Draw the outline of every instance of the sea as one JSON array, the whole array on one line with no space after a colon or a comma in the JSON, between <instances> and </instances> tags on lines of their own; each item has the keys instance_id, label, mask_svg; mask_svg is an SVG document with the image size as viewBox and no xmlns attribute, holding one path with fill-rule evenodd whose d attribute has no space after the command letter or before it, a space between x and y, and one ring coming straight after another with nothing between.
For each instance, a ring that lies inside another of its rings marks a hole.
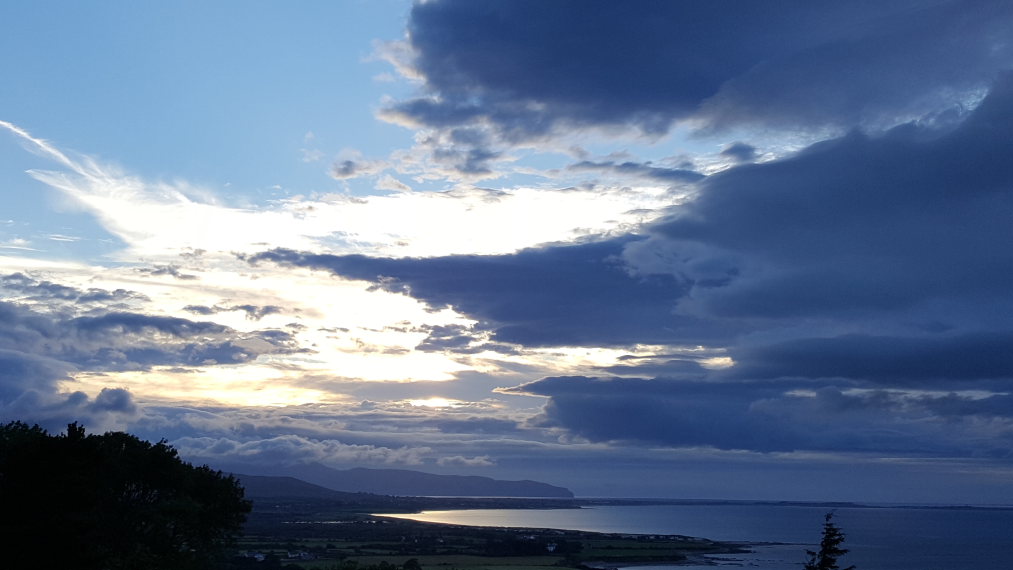
<instances>
[{"instance_id":1,"label":"sea","mask_svg":"<svg viewBox=\"0 0 1013 570\"><path fill-rule=\"evenodd\" d=\"M651 505L606 505L569 509L489 509L434 511L398 516L415 520L476 526L550 528L611 533L682 535L749 544L749 554L716 555L692 564L674 566L638 565L634 570L706 570L741 568L761 570L801 570L806 560L806 549L816 549L825 515L832 510L834 523L847 535L843 546L850 551L839 559L841 569L854 564L858 570L1013 570L1013 507L958 507L875 505L865 506L730 503Z\"/></svg>"}]
</instances>

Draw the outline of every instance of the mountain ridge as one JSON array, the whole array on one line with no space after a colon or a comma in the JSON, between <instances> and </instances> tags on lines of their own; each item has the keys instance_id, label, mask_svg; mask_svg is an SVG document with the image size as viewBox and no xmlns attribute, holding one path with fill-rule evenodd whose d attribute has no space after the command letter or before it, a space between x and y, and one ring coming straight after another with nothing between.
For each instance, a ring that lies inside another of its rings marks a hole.
<instances>
[{"instance_id":1,"label":"mountain ridge","mask_svg":"<svg viewBox=\"0 0 1013 570\"><path fill-rule=\"evenodd\" d=\"M364 468L336 469L317 463L311 463L295 466L232 466L225 470L234 473L256 494L286 492L306 497L333 498L328 492L347 494L366 494L400 496L538 498L573 498L574 494L566 488L532 480L501 480L475 475L444 475L404 469L376 469ZM275 477L276 481L267 481L259 477ZM278 490L269 490L268 485L280 486Z\"/></svg>"}]
</instances>

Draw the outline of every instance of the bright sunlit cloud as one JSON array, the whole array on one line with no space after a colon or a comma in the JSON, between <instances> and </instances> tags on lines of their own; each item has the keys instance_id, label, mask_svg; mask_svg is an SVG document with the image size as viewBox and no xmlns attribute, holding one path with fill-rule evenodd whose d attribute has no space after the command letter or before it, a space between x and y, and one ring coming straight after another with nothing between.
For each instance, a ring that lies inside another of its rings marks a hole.
<instances>
[{"instance_id":1,"label":"bright sunlit cloud","mask_svg":"<svg viewBox=\"0 0 1013 570\"><path fill-rule=\"evenodd\" d=\"M115 256L120 260L173 259L185 250L252 253L271 247L322 250L334 253L366 253L401 256L428 256L458 254L502 254L544 243L573 240L588 235L625 230L656 218L672 200L665 187L622 187L566 190L521 188L494 191L475 188L446 191L359 197L337 194L290 198L255 207L231 207L211 191L180 182L151 182L89 157L73 159L51 144L10 123L0 123L28 145L67 170L33 170L29 174L58 191L74 205L94 215L105 229L126 243L126 249Z\"/></svg>"},{"instance_id":2,"label":"bright sunlit cloud","mask_svg":"<svg viewBox=\"0 0 1013 570\"><path fill-rule=\"evenodd\" d=\"M462 406L462 403L458 401L439 397L432 397L425 399L409 400L410 405L415 407L438 408L450 408Z\"/></svg>"}]
</instances>

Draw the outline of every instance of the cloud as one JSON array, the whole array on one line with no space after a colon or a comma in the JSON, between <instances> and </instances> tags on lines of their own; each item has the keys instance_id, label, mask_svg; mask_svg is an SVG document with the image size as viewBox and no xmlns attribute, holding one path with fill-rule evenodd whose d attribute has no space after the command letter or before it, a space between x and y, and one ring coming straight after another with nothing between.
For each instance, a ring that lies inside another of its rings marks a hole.
<instances>
[{"instance_id":1,"label":"cloud","mask_svg":"<svg viewBox=\"0 0 1013 570\"><path fill-rule=\"evenodd\" d=\"M258 321L267 316L273 314L280 314L285 311L282 307L274 305L259 306L250 304L241 304L237 305L216 305L212 307L197 305L187 305L183 309L194 314L207 316L222 312L241 311L245 313L248 320Z\"/></svg>"},{"instance_id":2,"label":"cloud","mask_svg":"<svg viewBox=\"0 0 1013 570\"><path fill-rule=\"evenodd\" d=\"M703 379L707 376L708 370L697 360L688 355L671 355L659 354L642 357L634 357L620 358L618 364L600 367L600 372L616 375L654 375L668 378Z\"/></svg>"},{"instance_id":3,"label":"cloud","mask_svg":"<svg viewBox=\"0 0 1013 570\"><path fill-rule=\"evenodd\" d=\"M137 271L143 275L156 276L168 275L180 280L195 280L199 278L195 275L183 273L177 265L158 265L148 268L138 268Z\"/></svg>"},{"instance_id":4,"label":"cloud","mask_svg":"<svg viewBox=\"0 0 1013 570\"><path fill-rule=\"evenodd\" d=\"M269 262L325 270L349 279L365 280L386 291L403 293L424 301L434 308L450 307L480 322L482 328L491 331L493 340L535 346L653 343L677 342L689 338L697 340L720 334L720 327L713 327L692 317L678 317L671 312L685 289L677 280L667 275L630 276L617 258L630 238L618 240L524 250L513 255L497 256L452 256L420 259L414 258L397 259L322 255L285 250L275 250L248 257L250 263ZM458 335L452 342L465 343Z\"/></svg>"},{"instance_id":5,"label":"cloud","mask_svg":"<svg viewBox=\"0 0 1013 570\"><path fill-rule=\"evenodd\" d=\"M61 393L31 389L21 394L11 401L0 401L0 418L4 421L19 420L38 425L51 430L61 430L73 422L80 422L95 431L124 430L139 417L139 408L128 390L121 388L104 388L93 398L82 392Z\"/></svg>"},{"instance_id":6,"label":"cloud","mask_svg":"<svg viewBox=\"0 0 1013 570\"><path fill-rule=\"evenodd\" d=\"M96 317L88 316L73 318L67 324L86 336L96 336L142 334L147 332L162 333L177 337L186 337L209 334L219 334L227 330L224 326L208 322L197 322L175 317L154 316L132 313L115 312Z\"/></svg>"},{"instance_id":7,"label":"cloud","mask_svg":"<svg viewBox=\"0 0 1013 570\"><path fill-rule=\"evenodd\" d=\"M695 192L670 208L667 217L640 229L642 233L566 245L548 244L505 255L398 258L319 254L276 248L244 259L320 270L423 301L432 309L450 308L477 321L418 328L427 335L417 348L469 355L489 342L508 343L521 355L534 347L613 346L630 350L630 357L588 367L624 377L554 376L497 391L502 394L548 397L540 416L518 425L513 418L444 419L426 424L446 435L488 433L496 438L515 430L551 433L566 442L772 454L859 454L866 457L996 458L1013 454L1013 426L1008 397L1012 375L1009 289L1013 286L1012 227L1013 187L1013 82L1002 78L978 107L956 123L910 123L876 135L857 132L810 146L790 156L757 164L743 163L694 182ZM755 149L742 147L727 153L732 158L755 159ZM586 165L609 172L622 162L604 162ZM631 175L656 174L633 162ZM633 345L660 344L633 356ZM365 426L362 416L349 425Z\"/></svg>"},{"instance_id":8,"label":"cloud","mask_svg":"<svg viewBox=\"0 0 1013 570\"><path fill-rule=\"evenodd\" d=\"M435 421L429 422L444 433L469 434L488 434L492 435L515 434L519 432L519 427L516 421L493 417L472 417L463 418L446 417Z\"/></svg>"},{"instance_id":9,"label":"cloud","mask_svg":"<svg viewBox=\"0 0 1013 570\"><path fill-rule=\"evenodd\" d=\"M675 185L683 185L700 181L706 176L696 171L680 168L671 168L654 166L650 164L642 164L629 161L620 163L612 161L598 162L582 161L569 166L568 170L578 172L599 172L623 177L627 179L632 178L640 178L651 181Z\"/></svg>"},{"instance_id":10,"label":"cloud","mask_svg":"<svg viewBox=\"0 0 1013 570\"><path fill-rule=\"evenodd\" d=\"M75 367L65 362L16 350L0 348L0 400L10 401L30 390L49 392L55 391L57 382L68 379Z\"/></svg>"},{"instance_id":11,"label":"cloud","mask_svg":"<svg viewBox=\"0 0 1013 570\"><path fill-rule=\"evenodd\" d=\"M807 378L842 378L893 386L930 386L938 384L953 386L952 381L969 382L979 380L1013 380L1013 331L1000 331L914 337L863 335L852 334L826 338L802 338L784 342L736 347L729 352L738 365L725 371L735 378L774 379L786 377Z\"/></svg>"},{"instance_id":12,"label":"cloud","mask_svg":"<svg viewBox=\"0 0 1013 570\"><path fill-rule=\"evenodd\" d=\"M0 289L12 294L22 296L27 300L55 302L59 301L72 302L79 307L86 304L100 304L123 303L147 300L146 296L136 292L123 289L118 289L111 291L98 288L81 289L57 283L47 280L41 280L27 274L19 272L0 276Z\"/></svg>"},{"instance_id":13,"label":"cloud","mask_svg":"<svg viewBox=\"0 0 1013 570\"><path fill-rule=\"evenodd\" d=\"M260 206L230 205L225 196L182 182L169 183L149 181L87 156L74 158L13 124L0 122L27 146L57 164L60 170L31 170L29 174L59 192L61 197L95 216L102 227L125 245L115 253L117 260L135 264L139 258L151 265L137 271L151 278L169 276L185 282L197 277L195 263L203 261L202 276L213 259L220 271L235 252L255 253L268 246L324 250L335 253L366 252L387 255L443 255L459 253L507 253L542 243L580 239L586 235L619 231L652 218L669 202L666 193L655 186L621 187L488 189L464 185L440 192L407 192L405 184L388 175L379 176L377 184L398 193L364 197L335 193L310 196L292 196ZM419 181L450 176L474 181L493 174L490 165L499 160L483 151L482 139L463 130L425 135L420 143L432 156L412 166L410 157L398 160ZM360 163L367 164L353 151L348 151L349 173L364 173ZM181 257L188 262L187 273L179 265Z\"/></svg>"},{"instance_id":14,"label":"cloud","mask_svg":"<svg viewBox=\"0 0 1013 570\"><path fill-rule=\"evenodd\" d=\"M1005 293L1013 284L1013 254L999 245L1013 238L1006 214L1013 205L1013 171L1005 157L1013 150L1013 84L1005 78L962 124L948 132L906 124L876 138L856 133L817 144L790 158L756 165L745 165L708 177L694 198L651 229L652 239L627 244L625 260L651 274L666 270L689 287L678 308L680 314L743 322L767 322L767 327L826 326L838 331L870 334L874 327L889 327L913 334L946 329L957 335L983 329L1008 329L1009 323L985 317L1009 303Z\"/></svg>"},{"instance_id":15,"label":"cloud","mask_svg":"<svg viewBox=\"0 0 1013 570\"><path fill-rule=\"evenodd\" d=\"M958 126L903 125L877 137L856 133L815 145L794 156L762 164L737 166L700 182L698 194L650 229L651 239L626 242L624 258L633 271L653 275L666 269L683 289L675 313L726 324L732 332L723 344L733 366L707 370L682 358L630 360L606 370L626 374L657 374L658 378L550 378L503 391L550 397L540 424L592 441L771 452L805 451L959 457L1008 457L1013 450L1008 394L1013 378L1009 292L1013 282L1013 255L1005 245L1013 239L1008 213L1013 211L1013 169L1006 158L1013 150L1013 82L1001 79L981 105Z\"/></svg>"},{"instance_id":16,"label":"cloud","mask_svg":"<svg viewBox=\"0 0 1013 570\"><path fill-rule=\"evenodd\" d=\"M376 189L394 192L412 192L412 188L408 185L390 175L385 175L380 177L375 186Z\"/></svg>"},{"instance_id":17,"label":"cloud","mask_svg":"<svg viewBox=\"0 0 1013 570\"><path fill-rule=\"evenodd\" d=\"M194 437L182 437L171 442L182 456L196 460L237 461L264 464L287 465L319 462L335 465L350 463L417 465L422 463L422 458L431 453L431 449L422 447L393 449L368 445L349 445L336 440L321 440L292 435L281 435L276 437L256 439L245 441L226 438Z\"/></svg>"},{"instance_id":18,"label":"cloud","mask_svg":"<svg viewBox=\"0 0 1013 570\"><path fill-rule=\"evenodd\" d=\"M11 395L30 389L41 389L45 392L55 391L57 381L67 380L72 371L105 371L144 370L156 365L191 365L248 362L261 354L286 353L296 350L289 334L282 331L267 330L242 333L214 323L130 312L112 311L98 315L76 316L68 314L41 312L21 304L0 301L0 348L7 362L0 389Z\"/></svg>"},{"instance_id":19,"label":"cloud","mask_svg":"<svg viewBox=\"0 0 1013 570\"><path fill-rule=\"evenodd\" d=\"M130 392L122 388L104 388L94 399L90 407L96 410L112 412L133 413L137 411L137 407Z\"/></svg>"},{"instance_id":20,"label":"cloud","mask_svg":"<svg viewBox=\"0 0 1013 570\"><path fill-rule=\"evenodd\" d=\"M802 381L748 382L676 381L672 379L551 377L504 391L546 396L550 398L537 425L562 428L589 441L659 445L683 448L707 447L728 450L744 450L768 453L806 451L952 457L992 456L1013 453L1013 423L1007 395L980 396L853 390L847 385L816 385Z\"/></svg>"},{"instance_id":21,"label":"cloud","mask_svg":"<svg viewBox=\"0 0 1013 570\"><path fill-rule=\"evenodd\" d=\"M157 315L102 309L102 303L93 301L78 307L86 315L75 315L72 304L65 305L44 301L40 307L0 300L0 418L24 420L57 430L74 421L82 422L92 430L125 429L147 414L143 404L135 400L135 391L147 395L146 383L159 384L158 376L131 377L130 372L149 372L161 366L163 376L172 374L173 367L180 367L170 381L175 390L187 391L192 380L183 374L191 367L250 363L261 355L287 354L299 350L288 333L271 329L242 332L218 324ZM79 298L72 288L62 289L40 280L40 291L37 295L26 288L26 297L34 299L60 293L60 297ZM137 295L102 295L91 292L92 299L110 299L116 307L120 298L136 299Z\"/></svg>"},{"instance_id":22,"label":"cloud","mask_svg":"<svg viewBox=\"0 0 1013 570\"><path fill-rule=\"evenodd\" d=\"M75 365L53 358L4 348L0 341L0 421L20 420L38 424L50 429L61 429L73 421L80 421L98 429L121 427L128 421L135 418L138 410L130 392L121 388L104 388L93 399L81 392L60 392L60 383L71 381L73 374L79 370Z\"/></svg>"},{"instance_id":23,"label":"cloud","mask_svg":"<svg viewBox=\"0 0 1013 570\"><path fill-rule=\"evenodd\" d=\"M1013 171L1005 157L1013 153L1013 89L1004 79L960 125L904 125L875 136L855 132L772 162L737 166L699 181L697 193L647 230L648 238L626 237L576 245L536 247L509 255L393 259L320 255L284 250L265 252L249 259L320 269L420 299L435 308L450 307L479 321L478 328L434 327L422 345L452 350L476 345L476 332L523 346L652 342L674 344L693 340L723 351L732 366L715 367L704 358L659 354L602 368L627 375L654 373L656 378L551 377L500 392L548 397L541 417L527 425L592 442L771 453L803 452L967 458L1008 456L1013 450L1008 390L1013 374L1007 292L1013 284L1013 259L1005 246L1013 236L1006 212L1013 211Z\"/></svg>"},{"instance_id":24,"label":"cloud","mask_svg":"<svg viewBox=\"0 0 1013 570\"><path fill-rule=\"evenodd\" d=\"M732 159L737 162L752 162L757 156L757 149L751 145L741 142L736 142L725 147L720 153L721 155Z\"/></svg>"},{"instance_id":25,"label":"cloud","mask_svg":"<svg viewBox=\"0 0 1013 570\"><path fill-rule=\"evenodd\" d=\"M124 426L126 422L136 417L138 409L130 392L121 388L103 388L93 399L82 392L63 392L63 384L73 384L73 377L87 367L84 362L75 360L85 352L68 347L75 342L75 333L64 318L31 310L18 304L0 301L0 420L7 421L17 419L39 424L49 429L61 429L72 421L81 421L96 429L111 429ZM5 278L4 285L20 285L28 298L37 299L83 300L85 306L98 300L113 301L134 296L91 290L87 292L59 286L47 281L38 281L19 275ZM38 291L33 291L32 285L38 285Z\"/></svg>"},{"instance_id":26,"label":"cloud","mask_svg":"<svg viewBox=\"0 0 1013 570\"><path fill-rule=\"evenodd\" d=\"M632 127L647 134L663 134L677 121L691 119L708 128L749 124L798 127L896 124L898 117L925 115L965 101L987 86L996 72L1006 68L1013 48L1005 40L1013 29L1013 11L1007 2L944 1L911 1L900 3L781 2L775 7L729 2L658 2L650 0L623 3L568 1L555 2L442 0L414 4L408 27L409 49L398 55L398 65L425 83L421 96L392 104L381 113L386 119L413 126L438 129L485 128L502 141L520 142L550 135L559 130L586 127Z\"/></svg>"},{"instance_id":27,"label":"cloud","mask_svg":"<svg viewBox=\"0 0 1013 570\"><path fill-rule=\"evenodd\" d=\"M416 350L429 351L451 350L456 352L481 350L481 346L475 346L476 342L481 340L481 336L475 334L472 328L461 325L438 325L425 327L428 336L420 344L415 347Z\"/></svg>"},{"instance_id":28,"label":"cloud","mask_svg":"<svg viewBox=\"0 0 1013 570\"><path fill-rule=\"evenodd\" d=\"M243 464L265 468L282 463L290 464L318 462L341 466L398 464L455 467L481 467L497 463L497 455L516 456L518 449L542 445L529 440L541 436L543 430L522 428L517 423L525 414L504 410L502 406L463 402L454 407L438 408L408 405L405 401L392 401L389 392L382 402L310 405L279 407L206 407L200 408L147 404L132 426L132 431L146 437L169 439L190 457L220 463ZM431 383L420 390L433 390L437 383ZM406 395L394 391L394 398ZM407 392L417 387L409 384Z\"/></svg>"},{"instance_id":29,"label":"cloud","mask_svg":"<svg viewBox=\"0 0 1013 570\"><path fill-rule=\"evenodd\" d=\"M387 168L387 164L382 161L372 161L360 159L339 159L332 165L330 173L333 178L341 180L357 178L376 174Z\"/></svg>"},{"instance_id":30,"label":"cloud","mask_svg":"<svg viewBox=\"0 0 1013 570\"><path fill-rule=\"evenodd\" d=\"M437 460L438 465L445 467L487 467L494 466L495 462L491 460L488 456L478 456L470 458L459 456L452 456L450 457L442 457Z\"/></svg>"}]
</instances>

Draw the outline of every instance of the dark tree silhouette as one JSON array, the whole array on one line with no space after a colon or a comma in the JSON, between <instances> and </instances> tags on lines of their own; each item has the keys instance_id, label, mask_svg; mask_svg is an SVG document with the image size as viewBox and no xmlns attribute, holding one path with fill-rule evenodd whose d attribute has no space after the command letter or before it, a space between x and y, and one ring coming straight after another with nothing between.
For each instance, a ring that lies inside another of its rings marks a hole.
<instances>
[{"instance_id":1,"label":"dark tree silhouette","mask_svg":"<svg viewBox=\"0 0 1013 570\"><path fill-rule=\"evenodd\" d=\"M829 512L825 516L819 551L806 550L809 559L804 566L804 570L854 570L855 566L839 569L837 559L847 553L847 549L840 547L846 537L838 526L832 522L833 513Z\"/></svg>"},{"instance_id":2,"label":"dark tree silhouette","mask_svg":"<svg viewBox=\"0 0 1013 570\"><path fill-rule=\"evenodd\" d=\"M153 444L121 431L89 436L79 424L70 424L65 435L51 435L41 428L14 421L0 427L0 568L73 568L85 570L170 569L186 570L212 568L218 564L222 551L240 531L250 507L237 480L205 466L195 467L181 460L175 450L164 441Z\"/></svg>"}]
</instances>

